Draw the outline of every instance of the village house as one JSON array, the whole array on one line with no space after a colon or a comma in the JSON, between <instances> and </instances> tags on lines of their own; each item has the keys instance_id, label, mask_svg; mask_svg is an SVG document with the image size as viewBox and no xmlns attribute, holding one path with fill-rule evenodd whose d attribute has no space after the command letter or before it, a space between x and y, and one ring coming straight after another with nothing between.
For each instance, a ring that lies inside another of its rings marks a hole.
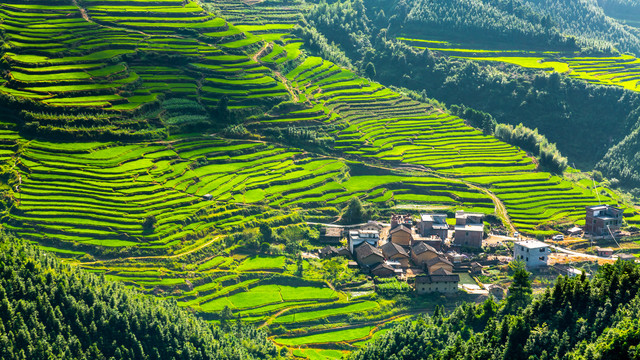
<instances>
[{"instance_id":1,"label":"village house","mask_svg":"<svg viewBox=\"0 0 640 360\"><path fill-rule=\"evenodd\" d=\"M459 275L455 274L443 269L437 269L434 273L422 276L415 276L415 289L418 294L422 294L434 292L447 293L455 293L458 291Z\"/></svg>"},{"instance_id":2,"label":"village house","mask_svg":"<svg viewBox=\"0 0 640 360\"><path fill-rule=\"evenodd\" d=\"M482 247L482 240L484 236L484 231L483 214L475 213L466 213L463 211L456 211L456 220L454 240L454 244L462 246L466 246L478 248Z\"/></svg>"},{"instance_id":3,"label":"village house","mask_svg":"<svg viewBox=\"0 0 640 360\"><path fill-rule=\"evenodd\" d=\"M525 262L527 270L540 267L547 266L548 262L548 258L550 251L549 245L543 242L536 240L527 240L523 241L517 242L514 245L514 260L519 260Z\"/></svg>"},{"instance_id":4,"label":"village house","mask_svg":"<svg viewBox=\"0 0 640 360\"><path fill-rule=\"evenodd\" d=\"M609 235L613 232L619 229L623 222L623 210L609 205L604 205L590 206L586 207L585 232L598 236Z\"/></svg>"},{"instance_id":5,"label":"village house","mask_svg":"<svg viewBox=\"0 0 640 360\"><path fill-rule=\"evenodd\" d=\"M318 254L320 258L331 258L337 256L338 256L338 249L332 246L328 245L318 251Z\"/></svg>"},{"instance_id":6,"label":"village house","mask_svg":"<svg viewBox=\"0 0 640 360\"><path fill-rule=\"evenodd\" d=\"M349 234L348 242L349 250L352 254L355 248L361 244L366 242L374 247L378 247L379 240L379 232L375 230L350 230L348 234Z\"/></svg>"},{"instance_id":7,"label":"village house","mask_svg":"<svg viewBox=\"0 0 640 360\"><path fill-rule=\"evenodd\" d=\"M360 227L360 230L374 230L379 232L383 229L383 225L379 222L371 220L369 220L366 224Z\"/></svg>"},{"instance_id":8,"label":"village house","mask_svg":"<svg viewBox=\"0 0 640 360\"><path fill-rule=\"evenodd\" d=\"M634 262L636 261L636 257L634 255L628 254L619 254L617 255L618 259L625 261Z\"/></svg>"},{"instance_id":9,"label":"village house","mask_svg":"<svg viewBox=\"0 0 640 360\"><path fill-rule=\"evenodd\" d=\"M582 233L582 229L580 227L574 226L566 231L567 235L572 236L578 236Z\"/></svg>"},{"instance_id":10,"label":"village house","mask_svg":"<svg viewBox=\"0 0 640 360\"><path fill-rule=\"evenodd\" d=\"M423 266L429 260L438 256L439 254L434 248L422 242L420 242L411 248L411 258L415 264L419 266Z\"/></svg>"},{"instance_id":11,"label":"village house","mask_svg":"<svg viewBox=\"0 0 640 360\"><path fill-rule=\"evenodd\" d=\"M347 258L351 258L352 255L351 252L349 252L348 248L347 248L343 246L337 249L338 251L338 256L346 257Z\"/></svg>"},{"instance_id":12,"label":"village house","mask_svg":"<svg viewBox=\"0 0 640 360\"><path fill-rule=\"evenodd\" d=\"M391 266L385 263L381 263L375 267L371 270L371 274L372 276L381 277L390 277L396 275L395 269Z\"/></svg>"},{"instance_id":13,"label":"village house","mask_svg":"<svg viewBox=\"0 0 640 360\"><path fill-rule=\"evenodd\" d=\"M387 260L391 260L398 261L401 267L409 267L410 257L409 253L405 249L405 248L399 245L392 242L388 242L382 246L381 249L384 256Z\"/></svg>"},{"instance_id":14,"label":"village house","mask_svg":"<svg viewBox=\"0 0 640 360\"><path fill-rule=\"evenodd\" d=\"M465 254L461 254L454 252L448 252L446 255L449 261L450 261L455 264L459 264L463 262L464 260L468 258Z\"/></svg>"},{"instance_id":15,"label":"village house","mask_svg":"<svg viewBox=\"0 0 640 360\"><path fill-rule=\"evenodd\" d=\"M380 249L373 246L367 242L364 242L355 249L355 256L357 261L361 267L367 267L371 268L376 266L376 265L385 261L384 257Z\"/></svg>"},{"instance_id":16,"label":"village house","mask_svg":"<svg viewBox=\"0 0 640 360\"><path fill-rule=\"evenodd\" d=\"M422 237L437 236L443 240L448 238L448 233L449 227L446 221L448 216L445 214L421 214L421 221L418 225L418 229L419 233Z\"/></svg>"},{"instance_id":17,"label":"village house","mask_svg":"<svg viewBox=\"0 0 640 360\"><path fill-rule=\"evenodd\" d=\"M453 272L453 265L450 261L445 258L441 256L437 256L427 261L426 264L427 270L429 274L433 273L439 269L443 269L449 271L449 272Z\"/></svg>"},{"instance_id":18,"label":"village house","mask_svg":"<svg viewBox=\"0 0 640 360\"><path fill-rule=\"evenodd\" d=\"M418 242L424 242L428 245L432 246L433 247L438 251L442 251L443 247L443 242L441 238L439 236L435 235L422 236L418 233L413 232L415 233L412 233L412 242L411 246L413 246Z\"/></svg>"},{"instance_id":19,"label":"village house","mask_svg":"<svg viewBox=\"0 0 640 360\"><path fill-rule=\"evenodd\" d=\"M404 214L392 214L390 221L390 228L393 229L399 225L403 225L409 228L413 228L413 219L410 215Z\"/></svg>"},{"instance_id":20,"label":"village house","mask_svg":"<svg viewBox=\"0 0 640 360\"><path fill-rule=\"evenodd\" d=\"M611 248L601 248L599 247L595 250L597 250L597 255L601 257L611 257L613 254L613 249Z\"/></svg>"},{"instance_id":21,"label":"village house","mask_svg":"<svg viewBox=\"0 0 640 360\"><path fill-rule=\"evenodd\" d=\"M471 262L470 267L470 273L473 274L482 274L482 271L483 267L480 263L476 262Z\"/></svg>"},{"instance_id":22,"label":"village house","mask_svg":"<svg viewBox=\"0 0 640 360\"><path fill-rule=\"evenodd\" d=\"M343 229L338 227L322 227L319 240L324 243L331 244L339 244L342 239L343 235Z\"/></svg>"},{"instance_id":23,"label":"village house","mask_svg":"<svg viewBox=\"0 0 640 360\"><path fill-rule=\"evenodd\" d=\"M390 230L389 235L389 241L402 246L411 246L413 239L411 228L409 228L404 225L400 225Z\"/></svg>"}]
</instances>

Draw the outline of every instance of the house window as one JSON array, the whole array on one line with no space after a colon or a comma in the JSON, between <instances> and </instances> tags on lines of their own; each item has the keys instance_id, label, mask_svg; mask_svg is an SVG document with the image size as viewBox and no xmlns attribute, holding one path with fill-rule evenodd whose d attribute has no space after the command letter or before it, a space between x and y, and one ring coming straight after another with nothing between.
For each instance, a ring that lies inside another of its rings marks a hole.
<instances>
[{"instance_id":1,"label":"house window","mask_svg":"<svg viewBox=\"0 0 640 360\"><path fill-rule=\"evenodd\" d=\"M467 236L469 236L469 232L467 230L466 235Z\"/></svg>"},{"instance_id":2,"label":"house window","mask_svg":"<svg viewBox=\"0 0 640 360\"><path fill-rule=\"evenodd\" d=\"M541 252L545 252L546 249L545 248L541 248L540 251Z\"/></svg>"},{"instance_id":3,"label":"house window","mask_svg":"<svg viewBox=\"0 0 640 360\"><path fill-rule=\"evenodd\" d=\"M527 263L528 262L528 258L526 258Z\"/></svg>"},{"instance_id":4,"label":"house window","mask_svg":"<svg viewBox=\"0 0 640 360\"><path fill-rule=\"evenodd\" d=\"M538 260L542 261L545 261L545 257L543 256L538 258L540 259Z\"/></svg>"}]
</instances>

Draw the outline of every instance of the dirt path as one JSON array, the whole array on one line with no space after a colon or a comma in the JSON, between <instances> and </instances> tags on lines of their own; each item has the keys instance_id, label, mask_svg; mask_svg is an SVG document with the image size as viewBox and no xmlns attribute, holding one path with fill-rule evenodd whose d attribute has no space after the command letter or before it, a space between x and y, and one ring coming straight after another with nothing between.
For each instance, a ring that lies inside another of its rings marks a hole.
<instances>
[{"instance_id":1,"label":"dirt path","mask_svg":"<svg viewBox=\"0 0 640 360\"><path fill-rule=\"evenodd\" d=\"M72 0L73 5L77 7L79 10L83 19L88 22L93 22L89 17L85 9L78 4L77 0Z\"/></svg>"},{"instance_id":2,"label":"dirt path","mask_svg":"<svg viewBox=\"0 0 640 360\"><path fill-rule=\"evenodd\" d=\"M287 90L291 95L295 103L299 102L299 98L297 94L292 88L288 82L288 80L278 71L274 71L274 73L283 84Z\"/></svg>"},{"instance_id":3,"label":"dirt path","mask_svg":"<svg viewBox=\"0 0 640 360\"><path fill-rule=\"evenodd\" d=\"M516 231L515 227L511 221L505 206L501 200L493 193L487 189L481 187L466 181L463 181L466 185L482 192L489 196L492 200L495 206L495 211L498 216L501 220L504 226L508 228L511 233Z\"/></svg>"},{"instance_id":4,"label":"dirt path","mask_svg":"<svg viewBox=\"0 0 640 360\"><path fill-rule=\"evenodd\" d=\"M265 43L261 49L253 55L252 55L251 59L256 62L259 62L259 58L261 58L263 53L266 51L269 46L270 43Z\"/></svg>"}]
</instances>

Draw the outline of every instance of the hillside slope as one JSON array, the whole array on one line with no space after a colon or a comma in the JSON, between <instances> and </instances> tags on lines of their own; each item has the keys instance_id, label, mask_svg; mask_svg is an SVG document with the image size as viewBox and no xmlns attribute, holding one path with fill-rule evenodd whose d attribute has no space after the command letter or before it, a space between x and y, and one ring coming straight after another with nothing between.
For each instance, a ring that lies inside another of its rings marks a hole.
<instances>
[{"instance_id":1,"label":"hillside slope","mask_svg":"<svg viewBox=\"0 0 640 360\"><path fill-rule=\"evenodd\" d=\"M247 327L227 325L223 328L210 325L170 302L139 293L122 285L62 263L54 258L1 232L0 237L0 343L0 356L4 359L45 359L49 358L70 359L184 359L268 359L277 357L276 349L267 339L264 332Z\"/></svg>"},{"instance_id":2,"label":"hillside slope","mask_svg":"<svg viewBox=\"0 0 640 360\"><path fill-rule=\"evenodd\" d=\"M188 1L85 0L77 2L11 1L0 6L5 43L2 103L8 116L0 125L1 227L80 267L175 302L209 321L218 322L234 317L268 330L276 344L306 348L322 347L337 352L355 349L403 316L432 309L432 304L413 304L410 299L379 298L370 292L365 276L348 267L348 262L304 258L299 254L317 249L309 243L320 235L308 222L339 222L350 199L359 198L372 218L385 219L395 211L441 211L451 214L460 209L488 214L491 226L538 236L551 235L568 226L584 224L584 207L602 202L623 206L627 224L640 224L638 212L614 193L572 169L570 176L546 172L534 155L490 135L491 131L476 129L423 96L389 88L351 69L362 61L349 59L303 18L314 4L293 0L248 3L238 0L216 1L212 6ZM434 57L386 39L377 57L404 70ZM337 11L332 23L359 24L348 12ZM425 75L401 77L402 81L432 81ZM391 78L390 67L376 69ZM353 40L367 42L364 35ZM460 68L447 68L454 75Z\"/></svg>"},{"instance_id":3,"label":"hillside slope","mask_svg":"<svg viewBox=\"0 0 640 360\"><path fill-rule=\"evenodd\" d=\"M526 298L526 293L513 287L511 297L497 305L491 299L480 305L463 305L447 316L437 312L433 317L427 316L413 323L407 321L381 337L378 341L351 355L348 359L449 359L463 357L467 359L549 359L558 358L581 359L636 359L640 335L639 324L635 315L640 309L640 300L638 293L640 282L640 272L637 265L619 261L615 264L606 265L600 269L593 279L560 277L552 288L522 308L515 306L517 298Z\"/></svg>"}]
</instances>

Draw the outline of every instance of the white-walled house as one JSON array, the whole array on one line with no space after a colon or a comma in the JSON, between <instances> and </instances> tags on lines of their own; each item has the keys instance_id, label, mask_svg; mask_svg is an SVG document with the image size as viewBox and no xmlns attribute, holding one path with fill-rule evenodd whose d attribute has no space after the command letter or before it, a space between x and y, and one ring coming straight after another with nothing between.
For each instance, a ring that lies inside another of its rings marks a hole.
<instances>
[{"instance_id":1,"label":"white-walled house","mask_svg":"<svg viewBox=\"0 0 640 360\"><path fill-rule=\"evenodd\" d=\"M523 261L528 269L541 267L548 265L548 260L550 252L550 248L548 244L537 240L527 240L523 241L517 242L514 245L514 260L518 260Z\"/></svg>"}]
</instances>

